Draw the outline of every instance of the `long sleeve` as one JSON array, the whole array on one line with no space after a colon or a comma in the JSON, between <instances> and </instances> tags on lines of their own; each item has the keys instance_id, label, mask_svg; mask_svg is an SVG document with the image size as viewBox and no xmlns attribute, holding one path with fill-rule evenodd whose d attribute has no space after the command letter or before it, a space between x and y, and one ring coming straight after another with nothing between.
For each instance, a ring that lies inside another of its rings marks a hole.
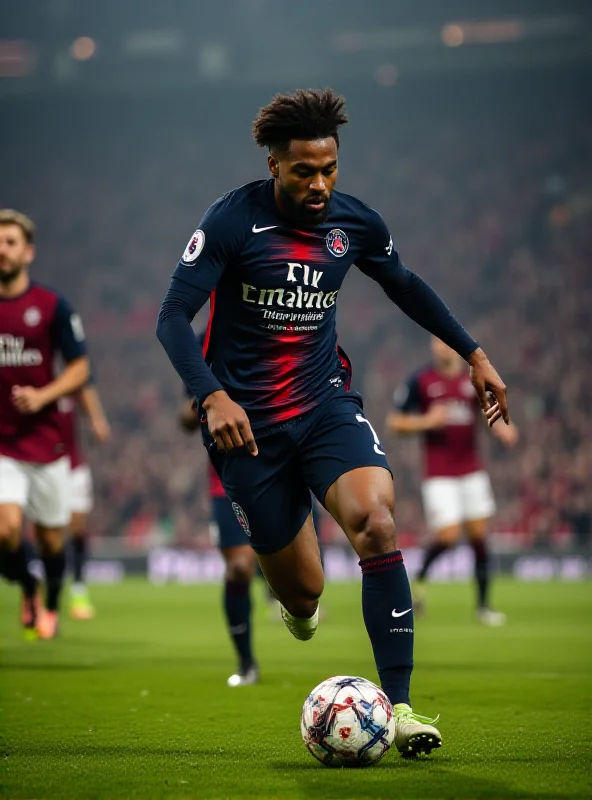
<instances>
[{"instance_id":1,"label":"long sleeve","mask_svg":"<svg viewBox=\"0 0 592 800\"><path fill-rule=\"evenodd\" d=\"M439 338L461 355L465 359L479 347L478 343L473 339L434 290L418 275L407 268L401 260L383 220L377 212L371 211L371 223L369 228L367 252L357 262L358 268L381 286L389 298L408 316L425 329Z\"/></svg>"},{"instance_id":2,"label":"long sleeve","mask_svg":"<svg viewBox=\"0 0 592 800\"><path fill-rule=\"evenodd\" d=\"M186 283L174 275L159 311L156 329L157 336L175 369L191 395L201 403L208 395L223 388L215 377L206 363L203 354L191 325L192 320L197 312L209 300L210 292Z\"/></svg>"},{"instance_id":3,"label":"long sleeve","mask_svg":"<svg viewBox=\"0 0 592 800\"><path fill-rule=\"evenodd\" d=\"M205 304L216 287L237 245L236 226L231 225L226 210L227 195L210 207L201 221L200 226L192 235L175 270L158 315L156 333L170 360L189 392L200 403L210 394L223 388L206 363L202 350L196 339L191 323L196 314Z\"/></svg>"}]
</instances>

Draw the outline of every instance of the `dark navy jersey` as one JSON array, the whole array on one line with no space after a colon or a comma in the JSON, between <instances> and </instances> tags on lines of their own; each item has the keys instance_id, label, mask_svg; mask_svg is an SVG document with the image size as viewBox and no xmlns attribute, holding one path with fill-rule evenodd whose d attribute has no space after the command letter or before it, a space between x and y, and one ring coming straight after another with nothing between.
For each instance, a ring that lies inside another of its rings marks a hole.
<instances>
[{"instance_id":1,"label":"dark navy jersey","mask_svg":"<svg viewBox=\"0 0 592 800\"><path fill-rule=\"evenodd\" d=\"M349 382L349 361L338 348L335 322L337 298L346 274L354 263L365 273L380 282L383 271L392 275L393 268L404 270L385 224L378 213L354 197L334 190L326 222L313 229L299 230L281 216L274 199L273 180L260 180L226 194L209 209L188 244L175 271L176 278L211 293L209 321L204 342L204 356L214 375L233 400L245 408L254 427L282 422L316 407L333 388Z\"/></svg>"}]
</instances>

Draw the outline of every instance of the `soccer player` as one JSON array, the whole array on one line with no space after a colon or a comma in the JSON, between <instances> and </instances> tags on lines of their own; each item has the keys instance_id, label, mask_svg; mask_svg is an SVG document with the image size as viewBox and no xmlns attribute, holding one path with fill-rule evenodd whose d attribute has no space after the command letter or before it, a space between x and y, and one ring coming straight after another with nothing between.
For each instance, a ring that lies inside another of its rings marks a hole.
<instances>
[{"instance_id":1,"label":"soccer player","mask_svg":"<svg viewBox=\"0 0 592 800\"><path fill-rule=\"evenodd\" d=\"M284 622L296 639L307 640L315 634L324 579L311 513L310 489L343 529L359 557L362 574L362 609L381 684L393 705L397 723L396 745L402 754L409 757L441 746L441 737L433 722L412 712L409 698L414 632L411 590L395 532L393 480L383 449L364 412L360 395L350 390L351 364L336 342L336 303L342 282L352 264L381 285L388 297L415 321L447 342L470 363L472 378L490 424L502 416L509 422L504 384L482 350L422 278L405 268L381 215L356 198L334 190L338 169L339 128L347 122L343 99L328 89L279 95L259 111L252 128L257 145L268 149L269 179L256 181L228 193L209 208L179 260L159 314L156 332L169 357L198 404L205 446L257 555L265 577L281 603ZM195 314L210 299L210 316L203 351L199 349L190 324Z\"/></svg>"},{"instance_id":2,"label":"soccer player","mask_svg":"<svg viewBox=\"0 0 592 800\"><path fill-rule=\"evenodd\" d=\"M209 477L209 487L212 521L216 529L216 543L225 561L225 575L223 601L228 630L238 657L238 670L227 679L228 687L238 687L259 683L259 672L252 648L252 621L251 584L256 571L256 556L250 545L244 529L234 512L231 501L227 496L216 472L210 464ZM178 418L182 427L186 432L193 432L200 427L199 416L193 407L193 398L184 401Z\"/></svg>"},{"instance_id":3,"label":"soccer player","mask_svg":"<svg viewBox=\"0 0 592 800\"><path fill-rule=\"evenodd\" d=\"M104 443L110 440L111 430L96 386L92 380L73 396L62 398L58 403L62 421L67 454L70 460L70 506L71 514L69 526L73 581L70 591L70 616L77 620L93 619L95 612L84 578L84 569L88 556L88 518L93 506L93 490L91 470L81 451L79 439L77 406L81 407L88 419L94 439L99 443Z\"/></svg>"},{"instance_id":4,"label":"soccer player","mask_svg":"<svg viewBox=\"0 0 592 800\"><path fill-rule=\"evenodd\" d=\"M36 226L21 212L5 209L0 211L0 556L4 571L23 588L22 618L26 633L32 638L36 631L41 638L53 638L57 634L59 597L66 567L63 534L69 519L69 460L66 454L57 400L76 391L88 381L89 367L81 321L64 298L54 290L31 281L28 269L35 256L34 238ZM36 600L36 588L28 569L28 549L21 536L24 514L33 522L45 571L46 591L46 611L42 613ZM58 375L54 370L54 361L59 354L66 365Z\"/></svg>"},{"instance_id":5,"label":"soccer player","mask_svg":"<svg viewBox=\"0 0 592 800\"><path fill-rule=\"evenodd\" d=\"M424 611L426 600L426 579L431 565L445 551L456 545L465 529L475 555L475 578L477 586L477 619L485 625L496 626L505 624L506 615L489 607L489 556L486 538L489 522L496 510L490 480L482 465L477 449L479 418L479 401L462 358L440 339L432 337L432 365L413 374L394 394L396 410L388 414L387 423L389 430L402 434L423 433L425 479L422 486L423 503L428 527L434 532L434 540L426 550L414 587L414 605L416 612ZM497 425L490 428L495 437L509 448L516 443L518 436L515 425Z\"/></svg>"}]
</instances>

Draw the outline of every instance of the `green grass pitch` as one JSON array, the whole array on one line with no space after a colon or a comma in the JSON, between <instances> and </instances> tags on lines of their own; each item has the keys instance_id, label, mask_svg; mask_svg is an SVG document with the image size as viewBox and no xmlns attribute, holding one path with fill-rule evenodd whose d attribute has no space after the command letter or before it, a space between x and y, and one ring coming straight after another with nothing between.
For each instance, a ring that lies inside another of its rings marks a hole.
<instances>
[{"instance_id":1,"label":"green grass pitch","mask_svg":"<svg viewBox=\"0 0 592 800\"><path fill-rule=\"evenodd\" d=\"M574 798L591 796L592 585L588 584L520 584L500 581L496 588L496 603L510 615L505 629L483 629L471 617L471 587L462 585L431 586L429 617L416 623L416 665L413 684L414 707L420 714L439 714L445 746L430 757L408 763L393 749L376 768L355 771L326 769L310 756L300 740L299 713L307 692L324 678L338 673L376 677L362 622L359 584L329 584L324 600L327 614L312 642L295 642L280 622L269 621L263 601L257 605L256 644L262 672L261 686L228 690L224 684L235 663L221 617L219 586L151 586L141 581L94 589L98 618L88 623L65 621L59 641L24 643L17 625L17 589L0 585L0 795L9 798L240 798L346 800L350 798Z\"/></svg>"}]
</instances>

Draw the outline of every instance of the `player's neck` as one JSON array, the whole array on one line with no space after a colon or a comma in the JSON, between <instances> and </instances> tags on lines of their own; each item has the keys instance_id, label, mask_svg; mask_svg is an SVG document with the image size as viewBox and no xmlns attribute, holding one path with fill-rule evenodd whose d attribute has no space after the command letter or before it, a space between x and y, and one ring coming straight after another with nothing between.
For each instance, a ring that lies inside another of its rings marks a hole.
<instances>
[{"instance_id":1,"label":"player's neck","mask_svg":"<svg viewBox=\"0 0 592 800\"><path fill-rule=\"evenodd\" d=\"M463 363L456 364L458 363L445 364L447 363L436 363L435 368L438 373L444 377L449 378L456 377L460 375L463 369Z\"/></svg>"},{"instance_id":2,"label":"player's neck","mask_svg":"<svg viewBox=\"0 0 592 800\"><path fill-rule=\"evenodd\" d=\"M273 195L276 208L280 215L284 217L292 224L294 224L294 220L291 219L289 211L286 207L282 199L278 181L275 179L273 186Z\"/></svg>"},{"instance_id":3,"label":"player's neck","mask_svg":"<svg viewBox=\"0 0 592 800\"><path fill-rule=\"evenodd\" d=\"M30 285L30 278L27 272L24 271L13 280L8 283L0 283L0 298L12 298L17 297L25 293L28 289Z\"/></svg>"}]
</instances>

